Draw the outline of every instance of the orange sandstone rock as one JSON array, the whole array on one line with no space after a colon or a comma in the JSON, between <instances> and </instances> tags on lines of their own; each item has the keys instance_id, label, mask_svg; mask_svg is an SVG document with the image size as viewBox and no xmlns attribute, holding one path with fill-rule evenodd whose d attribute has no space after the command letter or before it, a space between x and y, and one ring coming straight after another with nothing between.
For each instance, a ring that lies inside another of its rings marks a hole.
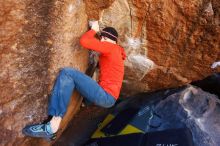
<instances>
[{"instance_id":1,"label":"orange sandstone rock","mask_svg":"<svg viewBox=\"0 0 220 146\"><path fill-rule=\"evenodd\" d=\"M128 57L125 70L125 80L122 93L124 95L129 95L143 91L151 91L159 89L175 87L181 86L189 83L193 81L202 79L209 75L220 71L219 69L211 70L211 64L219 59L220 55L220 25L220 6L217 0L208 1L204 0L186 1L169 1L159 0L155 1L149 0L122 0L120 1L115 1L109 8L104 10L103 14L100 20L104 25L112 25L118 29L120 37L120 43L126 50ZM137 61L131 58L142 58Z\"/></svg>"},{"instance_id":2,"label":"orange sandstone rock","mask_svg":"<svg viewBox=\"0 0 220 146\"><path fill-rule=\"evenodd\" d=\"M51 89L59 69L66 66L74 67L84 72L87 66L87 51L81 48L79 44L79 38L87 29L87 19L98 19L102 27L107 26L113 26L119 31L119 44L124 47L128 55L125 65L125 78L122 90L122 95L130 95L138 92L147 91L152 91L165 88L176 87L187 84L193 81L202 79L215 72L220 72L220 69L211 70L211 63L220 60L220 4L218 0L213 0L209 1L205 0L165 0L83 0L85 1L77 0L15 0L5 0L0 2L0 86L1 90L0 95L0 139L1 145L48 145L48 143L34 139L26 138L21 134L21 130L26 124L38 122L42 121L47 116L47 112L48 95ZM63 130L77 109L82 99L75 93L62 126Z\"/></svg>"},{"instance_id":3,"label":"orange sandstone rock","mask_svg":"<svg viewBox=\"0 0 220 146\"><path fill-rule=\"evenodd\" d=\"M0 95L0 145L29 145L47 145L50 143L36 139L24 137L21 132L22 128L27 124L40 122L47 117L48 94L49 94L56 76L61 68L66 66L76 68L84 72L87 67L88 58L88 54L86 50L81 48L79 44L79 38L87 29L87 16L85 10L85 5L82 1L68 0L61 1L39 0L19 0L15 1L11 0L5 0L0 2L0 86L1 90ZM78 108L81 102L81 98L75 94L69 108L68 113L63 122L61 128L64 129L68 122L72 117L74 113Z\"/></svg>"}]
</instances>

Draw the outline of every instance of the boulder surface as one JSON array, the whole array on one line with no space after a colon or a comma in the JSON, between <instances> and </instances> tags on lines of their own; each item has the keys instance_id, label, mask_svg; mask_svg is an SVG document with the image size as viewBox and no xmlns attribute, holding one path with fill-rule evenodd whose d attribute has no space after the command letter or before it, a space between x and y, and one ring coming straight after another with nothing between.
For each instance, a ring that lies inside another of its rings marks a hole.
<instances>
[{"instance_id":1,"label":"boulder surface","mask_svg":"<svg viewBox=\"0 0 220 146\"><path fill-rule=\"evenodd\" d=\"M73 67L78 69L83 72L86 70L88 62L88 52L80 47L79 42L79 38L88 28L88 20L99 20L101 28L108 26L113 26L119 31L119 44L124 47L127 54L127 58L125 62L125 77L121 95L125 96L144 91L153 91L159 89L182 86L196 80L200 80L216 72L220 72L219 68L214 70L210 68L212 63L220 60L220 4L218 0L177 0L169 1L159 0L155 1L149 0L54 0L5 0L0 2L0 85L1 89L0 96L0 139L1 145L39 145L41 141L24 137L21 133L21 129L27 124L41 121L47 117L47 105L50 93L56 76L62 67ZM81 100L75 93L61 128L65 129L66 125L80 105Z\"/></svg>"}]
</instances>

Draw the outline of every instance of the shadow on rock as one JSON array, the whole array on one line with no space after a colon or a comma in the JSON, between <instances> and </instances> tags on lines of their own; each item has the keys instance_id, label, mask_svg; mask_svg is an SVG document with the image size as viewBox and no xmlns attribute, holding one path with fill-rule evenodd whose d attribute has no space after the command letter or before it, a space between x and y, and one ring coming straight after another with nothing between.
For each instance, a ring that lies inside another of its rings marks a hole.
<instances>
[{"instance_id":1,"label":"shadow on rock","mask_svg":"<svg viewBox=\"0 0 220 146\"><path fill-rule=\"evenodd\" d=\"M178 89L165 90L153 93L147 94L140 94L135 97L137 98L132 98L129 100L133 102L127 102L132 106L142 106L149 104L153 105L153 117L148 121L149 126L146 130L146 132L160 131L170 129L185 128L189 128L193 136L195 146L216 146L220 145L220 101L217 96L204 91L199 88L193 86L189 86ZM155 124L157 126L151 126Z\"/></svg>"}]
</instances>

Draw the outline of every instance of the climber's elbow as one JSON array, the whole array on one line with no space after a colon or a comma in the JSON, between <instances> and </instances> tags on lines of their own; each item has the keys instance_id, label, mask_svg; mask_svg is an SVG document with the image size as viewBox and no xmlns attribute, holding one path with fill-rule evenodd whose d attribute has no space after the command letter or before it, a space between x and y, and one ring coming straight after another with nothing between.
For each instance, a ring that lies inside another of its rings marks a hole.
<instances>
[{"instance_id":1,"label":"climber's elbow","mask_svg":"<svg viewBox=\"0 0 220 146\"><path fill-rule=\"evenodd\" d=\"M86 43L86 42L85 38L81 37L79 43L80 41L80 45L84 47Z\"/></svg>"},{"instance_id":2,"label":"climber's elbow","mask_svg":"<svg viewBox=\"0 0 220 146\"><path fill-rule=\"evenodd\" d=\"M80 39L80 43L82 47L86 48L86 41L87 43L86 38L82 37L81 37Z\"/></svg>"}]
</instances>

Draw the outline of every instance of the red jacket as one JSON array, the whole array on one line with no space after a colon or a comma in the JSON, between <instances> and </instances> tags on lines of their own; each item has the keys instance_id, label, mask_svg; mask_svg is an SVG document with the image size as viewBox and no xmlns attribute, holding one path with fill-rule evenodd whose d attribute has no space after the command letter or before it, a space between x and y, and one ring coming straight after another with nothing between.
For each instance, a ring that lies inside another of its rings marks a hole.
<instances>
[{"instance_id":1,"label":"red jacket","mask_svg":"<svg viewBox=\"0 0 220 146\"><path fill-rule=\"evenodd\" d=\"M124 73L124 61L126 57L126 55L123 48L116 44L111 43L107 42L102 42L95 38L95 36L96 32L94 30L90 30L83 35L80 40L81 45L85 48L100 52L99 62L100 72L99 83L102 88L107 92L117 99L119 96L120 91L122 84Z\"/></svg>"}]
</instances>

